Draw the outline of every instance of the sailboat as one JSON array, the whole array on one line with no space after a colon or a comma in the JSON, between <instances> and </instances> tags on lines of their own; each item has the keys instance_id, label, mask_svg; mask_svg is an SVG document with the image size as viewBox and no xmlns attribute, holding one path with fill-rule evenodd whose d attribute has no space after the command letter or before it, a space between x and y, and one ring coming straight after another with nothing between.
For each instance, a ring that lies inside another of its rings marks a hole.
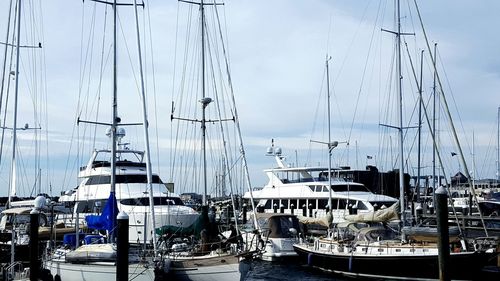
<instances>
[{"instance_id":1,"label":"sailboat","mask_svg":"<svg viewBox=\"0 0 500 281\"><path fill-rule=\"evenodd\" d=\"M113 7L113 76L112 121L107 123L78 120L79 122L110 126L107 133L111 143L111 149L95 151L87 166L83 167L80 174L82 181L76 193L74 208L76 233L65 238L66 246L55 250L44 262L45 267L51 271L54 276L58 275L63 280L97 280L116 279L118 274L117 269L118 251L115 243L118 211L133 220L131 230L136 232L135 221L144 219L145 213L150 222L143 221L141 227L144 237L134 236L142 246L131 249L128 255L128 278L135 280L155 280L166 273L169 263L159 256L157 250L157 237L154 232L157 208L167 211L159 215L169 215L170 205L175 205L175 197L166 196L167 190L158 177L152 173L149 144L148 123L140 42L137 6L137 0L133 2L137 36L139 64L141 83L141 97L145 147L146 153L128 149L121 141L126 133L117 114L117 87L117 10L119 6L128 4L114 2L96 1ZM86 227L107 232L106 237L99 234L86 235L78 231L80 224L79 216L93 207L100 207L103 201L105 204L99 215L86 215ZM190 214L193 218L198 216L194 211ZM150 246L146 245L149 238L152 240ZM129 211L131 215L126 215L125 211ZM152 231L149 237L147 231ZM142 217L138 218L138 211ZM85 242L82 246L81 239Z\"/></svg>"},{"instance_id":2,"label":"sailboat","mask_svg":"<svg viewBox=\"0 0 500 281\"><path fill-rule=\"evenodd\" d=\"M215 25L213 36L206 30L213 25L207 24L207 10L210 6L210 14L216 22L219 20L218 7L221 3L202 1L196 2L180 0L179 5L189 4L199 6L199 22L198 29L201 41L196 33L194 40L199 48L192 54L186 54L184 58L194 58L195 62L189 63L185 62L183 74L193 77L183 77L181 83L190 81L180 85L179 108L172 104L171 120L177 124L172 136L176 138L175 145L174 160L172 176L180 187L189 192L197 191L202 193L201 212L201 228L196 228L192 234L193 240L177 238L175 234L169 234L165 249L171 261L171 272L176 280L243 280L249 268L248 261L241 261L242 257L247 254L238 240L238 215L234 197L237 182L235 164L242 165L245 172L241 176L246 179L247 186L250 186L244 151L239 130L239 123L230 78L225 79L229 73L227 55L224 42L220 43L218 39L222 37L220 26ZM209 157L219 164L219 154L224 162L223 180L228 183L235 218L229 226L216 222L216 207L210 204L209 187L211 183ZM202 66L200 68L188 69L193 72L186 71L186 65ZM193 131L193 124L201 124L201 130ZM222 62L214 61L221 57L225 58ZM183 161L176 160L180 157L181 152ZM236 127L227 128L234 123ZM228 236L223 236L226 229ZM233 157L232 153L241 155ZM209 41L216 38L217 42ZM223 91L229 88L229 93ZM191 50L189 46L184 50ZM184 128L181 124L188 124Z\"/></svg>"},{"instance_id":3,"label":"sailboat","mask_svg":"<svg viewBox=\"0 0 500 281\"><path fill-rule=\"evenodd\" d=\"M35 36L27 36L21 31L33 32L24 22L37 22L33 15L32 11L25 12L23 8L28 8L22 1L11 0L5 12L7 12L7 30L5 40L0 43L3 47L0 92L0 109L2 113L0 128L1 132L0 147L0 161L11 163L9 175L3 175L8 185L3 188L8 194L0 216L0 263L7 264L9 273L13 274L14 269L22 268L29 259L29 214L37 203L40 207L49 199L44 196L18 198L20 194L27 192L31 194L41 193L41 167L39 159L40 146L37 132L41 129L41 124L45 124L38 111L39 85L44 83L43 78L35 71L33 66L43 60L38 51L43 46L39 41L35 44L31 43ZM31 95L36 126L30 126L27 122L24 126L20 126L19 121L21 113L20 106L27 91ZM25 146L18 134L23 131L31 131L35 132L31 150L27 147L24 151L18 148ZM27 181L30 185L30 191L22 190L22 171L30 173L31 168L36 172ZM30 157L23 168L19 169L21 163L18 159L22 154L34 152L35 158ZM39 221L40 225L47 226L52 218L42 212ZM6 140L7 132L12 132L11 139L11 152L6 149ZM29 56L24 58L24 65L21 58L27 53L23 49L33 49ZM24 88L21 81L32 81L28 86ZM43 251L44 245L38 245L39 252ZM11 153L10 158L5 156L7 151ZM28 7L36 10L37 5ZM26 164L34 164L34 169ZM11 90L11 80L14 85ZM12 113L12 120L8 115ZM48 211L45 207L43 211Z\"/></svg>"},{"instance_id":4,"label":"sailboat","mask_svg":"<svg viewBox=\"0 0 500 281\"><path fill-rule=\"evenodd\" d=\"M407 223L407 216L404 192L403 170L404 172L403 149L402 92L401 79L397 79L399 127L395 127L398 131L399 138L400 170L400 203L398 204L399 210L381 210L369 215L350 217L351 221L337 225L337 229L330 230L327 236L315 240L294 245L296 251L304 263L331 272L357 277L369 277L420 280L418 279L434 279L445 275L453 279L475 279L493 254L494 249L478 249L466 244L459 239L451 239L449 246L451 250L447 271L442 273L438 257L440 250L435 240L436 233L432 234L432 228L404 228ZM401 32L399 1L397 1L397 31L388 31L396 35L397 67L396 77L401 78L401 65L400 44L401 36L405 34ZM384 214L389 211L398 216ZM445 190L438 190L444 194ZM374 218L381 218L377 222Z\"/></svg>"}]
</instances>

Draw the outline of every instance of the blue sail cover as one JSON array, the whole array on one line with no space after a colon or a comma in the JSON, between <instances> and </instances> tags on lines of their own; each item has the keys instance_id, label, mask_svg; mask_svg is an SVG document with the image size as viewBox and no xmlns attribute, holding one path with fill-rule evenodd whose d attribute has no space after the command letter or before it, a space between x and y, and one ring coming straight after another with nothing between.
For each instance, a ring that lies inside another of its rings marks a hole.
<instances>
[{"instance_id":1,"label":"blue sail cover","mask_svg":"<svg viewBox=\"0 0 500 281\"><path fill-rule=\"evenodd\" d=\"M111 192L109 197L103 210L101 215L90 215L85 218L88 227L93 229L102 230L106 230L112 234L116 224L116 220L118 212L117 201L114 192Z\"/></svg>"}]
</instances>

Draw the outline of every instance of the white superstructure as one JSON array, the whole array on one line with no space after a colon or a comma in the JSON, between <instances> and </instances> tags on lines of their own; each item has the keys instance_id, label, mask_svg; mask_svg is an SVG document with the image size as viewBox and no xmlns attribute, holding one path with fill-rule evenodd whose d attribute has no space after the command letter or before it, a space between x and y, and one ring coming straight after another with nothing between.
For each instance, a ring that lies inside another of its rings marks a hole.
<instances>
[{"instance_id":1,"label":"white superstructure","mask_svg":"<svg viewBox=\"0 0 500 281\"><path fill-rule=\"evenodd\" d=\"M253 193L253 197L256 203L257 209L267 213L274 212L293 213L293 214L319 218L326 216L329 198L329 169L322 167L300 167L290 168L286 167L283 156L279 153L274 155L279 167L264 170L269 180L267 184L262 188L254 188ZM332 207L333 223L344 222L344 216L356 211L360 213L373 211L380 208L389 207L398 200L388 196L375 194L367 189L363 184L350 181L338 176L338 170L332 169L331 171ZM245 199L250 199L250 195L248 191L244 196Z\"/></svg>"},{"instance_id":2,"label":"white superstructure","mask_svg":"<svg viewBox=\"0 0 500 281\"><path fill-rule=\"evenodd\" d=\"M130 227L129 238L131 243L139 243L150 242L153 229L149 218L150 212L149 206L150 202L147 184L146 165L143 161L144 152L129 149L121 144L121 149L117 150L116 173L116 195L119 211L125 211L129 216L129 223ZM110 164L111 150L95 150L87 165L80 168L79 177L81 181L78 187L65 193L59 200L63 203L74 207L74 212L68 220L74 224L78 212L81 224L87 214L100 214L110 194L111 169ZM190 207L185 206L177 194L170 192L157 174L153 174L153 190L155 222L155 228L170 225L182 227L189 227L200 215Z\"/></svg>"}]
</instances>

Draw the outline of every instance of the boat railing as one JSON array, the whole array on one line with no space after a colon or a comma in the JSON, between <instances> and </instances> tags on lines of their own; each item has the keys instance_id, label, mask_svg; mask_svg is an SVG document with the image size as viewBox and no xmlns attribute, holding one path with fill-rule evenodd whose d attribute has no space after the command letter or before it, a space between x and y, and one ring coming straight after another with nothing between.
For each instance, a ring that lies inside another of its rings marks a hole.
<instances>
[{"instance_id":1,"label":"boat railing","mask_svg":"<svg viewBox=\"0 0 500 281\"><path fill-rule=\"evenodd\" d=\"M24 271L24 267L22 262L21 261L17 261L15 262L7 265L3 267L2 273L3 280L13 280L23 278L27 278L25 277L29 276L29 271L27 276L25 272ZM21 274L18 277L17 274Z\"/></svg>"}]
</instances>

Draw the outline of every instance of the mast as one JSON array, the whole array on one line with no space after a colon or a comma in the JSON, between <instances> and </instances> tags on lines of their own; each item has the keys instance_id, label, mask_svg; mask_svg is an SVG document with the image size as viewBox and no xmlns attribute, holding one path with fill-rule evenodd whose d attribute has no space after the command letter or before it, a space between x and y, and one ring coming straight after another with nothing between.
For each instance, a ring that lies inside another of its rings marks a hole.
<instances>
[{"instance_id":1,"label":"mast","mask_svg":"<svg viewBox=\"0 0 500 281\"><path fill-rule=\"evenodd\" d=\"M199 101L202 103L202 118L201 122L202 136L202 143L203 165L203 182L204 190L202 206L206 206L208 205L207 200L207 170L206 149L206 116L205 112L208 105L212 100L211 98L206 97Z\"/></svg>"},{"instance_id":2,"label":"mast","mask_svg":"<svg viewBox=\"0 0 500 281\"><path fill-rule=\"evenodd\" d=\"M113 7L113 86L112 109L111 138L112 141L111 146L111 163L110 167L111 171L110 187L111 187L110 193L115 197L116 185L116 153L117 131L118 116L117 115L117 4L116 0L114 0L112 5ZM110 208L112 209L112 218L116 218L117 214L114 214L114 208ZM113 230L115 227L115 221L116 220L112 219ZM112 232L111 240L114 240L115 236L114 232Z\"/></svg>"},{"instance_id":3,"label":"mast","mask_svg":"<svg viewBox=\"0 0 500 281\"><path fill-rule=\"evenodd\" d=\"M422 119L422 108L423 104L422 95L422 90L423 68L423 55L424 51L422 49L421 54L420 79L419 88L419 111L418 116L419 114L418 133L418 153L417 158L418 156L417 171L416 192L416 201L420 203L420 187L421 165L421 141Z\"/></svg>"},{"instance_id":4,"label":"mast","mask_svg":"<svg viewBox=\"0 0 500 281\"><path fill-rule=\"evenodd\" d=\"M19 92L19 73L20 53L21 19L21 0L18 0L17 11L18 12L17 19L17 29L16 52L16 59L15 82L14 105L13 128L12 146L11 171L11 182L9 196L7 204L7 207L10 207L12 196L16 196L16 161L17 129L18 96Z\"/></svg>"},{"instance_id":5,"label":"mast","mask_svg":"<svg viewBox=\"0 0 500 281\"><path fill-rule=\"evenodd\" d=\"M328 119L328 147L329 153L328 170L329 188L328 186L329 194L329 199L328 204L330 213L332 213L332 170L332 162L331 164L332 153L333 147L331 147L331 119L330 96L329 69L329 60L332 58L327 55L326 58L326 63L327 93L327 97Z\"/></svg>"},{"instance_id":6,"label":"mast","mask_svg":"<svg viewBox=\"0 0 500 281\"><path fill-rule=\"evenodd\" d=\"M3 96L4 92L5 80L6 64L7 60L8 48L9 46L8 41L10 33L10 26L12 10L12 4L13 0L10 0L9 6L9 10L7 22L7 29L5 41L4 58L3 64L2 67L2 77L0 89L0 109L2 108ZM4 129L2 129L2 140L0 145L3 144L3 139ZM0 162L1 160L2 155L1 151L1 147L0 149Z\"/></svg>"},{"instance_id":7,"label":"mast","mask_svg":"<svg viewBox=\"0 0 500 281\"><path fill-rule=\"evenodd\" d=\"M400 1L398 0L397 3L397 30L396 39L397 49L396 47L397 55L397 66L398 84L397 88L398 94L398 104L399 126L398 130L399 136L400 167L399 174L399 184L401 212L402 224L405 225L405 215L404 192L404 165L403 132L403 127L402 104L402 83L401 60L401 33L400 10Z\"/></svg>"},{"instance_id":8,"label":"mast","mask_svg":"<svg viewBox=\"0 0 500 281\"><path fill-rule=\"evenodd\" d=\"M154 198L152 180L152 176L151 157L149 139L148 126L149 126L147 114L146 99L145 92L144 79L140 40L139 27L138 15L137 10L137 0L134 0L134 9L136 28L137 41L138 51L138 58L140 74L141 82L141 98L142 104L143 122L144 136L146 155L147 182L148 186L150 215L153 232L152 238L153 240L153 249L156 257L157 249L156 236L154 233L155 225Z\"/></svg>"},{"instance_id":9,"label":"mast","mask_svg":"<svg viewBox=\"0 0 500 281\"><path fill-rule=\"evenodd\" d=\"M497 169L496 173L497 177L497 185L500 181L500 106L498 107L497 120Z\"/></svg>"},{"instance_id":10,"label":"mast","mask_svg":"<svg viewBox=\"0 0 500 281\"><path fill-rule=\"evenodd\" d=\"M437 61L433 60L434 71L433 88L433 112L432 125L432 129L433 131L435 136L437 136L436 131L436 64L435 66L436 62ZM432 155L432 189L433 191L435 190L436 178L436 157L437 143L436 141L436 145L433 146ZM434 57L436 57L436 53L437 43L435 43L434 46ZM433 202L435 202L435 196L434 191L433 193Z\"/></svg>"},{"instance_id":11,"label":"mast","mask_svg":"<svg viewBox=\"0 0 500 281\"><path fill-rule=\"evenodd\" d=\"M7 203L5 208L9 208L11 203L12 198L16 193L16 156L17 124L17 107L18 101L19 79L19 70L20 48L20 41L21 19L21 0L18 0L17 11L18 12L17 19L17 29L16 52L16 63L15 84L14 107L14 117L13 130L12 151L11 174L11 183L9 195ZM11 240L11 264L14 264L15 260L15 226L14 223L12 227Z\"/></svg>"}]
</instances>

